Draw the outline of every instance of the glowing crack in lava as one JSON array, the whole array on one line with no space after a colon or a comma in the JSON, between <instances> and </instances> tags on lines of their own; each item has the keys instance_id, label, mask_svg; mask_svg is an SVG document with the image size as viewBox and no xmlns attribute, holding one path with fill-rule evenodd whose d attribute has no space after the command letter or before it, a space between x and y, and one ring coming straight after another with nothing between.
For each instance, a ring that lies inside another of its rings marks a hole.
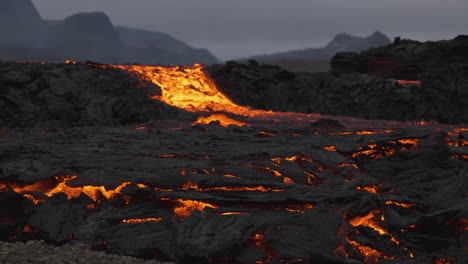
<instances>
[{"instance_id":1,"label":"glowing crack in lava","mask_svg":"<svg viewBox=\"0 0 468 264\"><path fill-rule=\"evenodd\" d=\"M419 80L397 80L397 83L400 85L410 85L421 86L422 84L423 83Z\"/></svg>"},{"instance_id":2,"label":"glowing crack in lava","mask_svg":"<svg viewBox=\"0 0 468 264\"><path fill-rule=\"evenodd\" d=\"M63 176L56 176L48 180L20 187L14 184L12 185L0 184L0 190L8 187L12 188L15 192L19 193L31 200L36 204L40 202L45 202L44 197L36 197L32 192L42 192L46 197L51 197L58 193L65 193L68 199L79 197L83 193L95 201L98 201L100 197L107 199L109 199L121 193L122 189L131 184L130 182L124 182L119 186L112 190L108 190L103 186L92 186L72 187L66 184L78 177L75 175L65 175Z\"/></svg>"}]
</instances>

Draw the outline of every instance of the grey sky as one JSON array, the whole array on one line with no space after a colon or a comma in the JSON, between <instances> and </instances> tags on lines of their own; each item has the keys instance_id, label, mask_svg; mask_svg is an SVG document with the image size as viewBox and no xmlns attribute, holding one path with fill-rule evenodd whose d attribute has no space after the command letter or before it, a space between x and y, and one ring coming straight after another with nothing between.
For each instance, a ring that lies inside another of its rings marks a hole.
<instances>
[{"instance_id":1,"label":"grey sky","mask_svg":"<svg viewBox=\"0 0 468 264\"><path fill-rule=\"evenodd\" d=\"M207 48L222 59L301 48L321 46L331 39L336 33L344 32L364 36L378 29L392 37L399 35L422 40L451 38L459 34L468 34L468 0L33 0L43 17L47 19L62 19L77 12L104 11L110 16L114 24L166 32L194 46Z\"/></svg>"}]
</instances>

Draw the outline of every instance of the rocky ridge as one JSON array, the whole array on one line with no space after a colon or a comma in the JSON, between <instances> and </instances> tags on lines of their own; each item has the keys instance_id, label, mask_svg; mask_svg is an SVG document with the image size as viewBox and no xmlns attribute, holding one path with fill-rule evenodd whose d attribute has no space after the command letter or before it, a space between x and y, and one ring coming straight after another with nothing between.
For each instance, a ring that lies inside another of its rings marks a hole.
<instances>
[{"instance_id":1,"label":"rocky ridge","mask_svg":"<svg viewBox=\"0 0 468 264\"><path fill-rule=\"evenodd\" d=\"M369 62L375 60L382 58L394 60L397 65L399 72L392 77L402 79L417 80L422 79L433 70L442 69L450 67L449 65L459 64L463 65L468 63L468 36L460 35L451 40L432 41L422 42L412 40L396 38L393 43L380 47L373 48L360 52L353 52L339 53L334 56L330 63L332 72L352 72L369 73Z\"/></svg>"},{"instance_id":2,"label":"rocky ridge","mask_svg":"<svg viewBox=\"0 0 468 264\"><path fill-rule=\"evenodd\" d=\"M445 65L421 75L422 85L400 84L394 79L383 79L360 73L352 72L340 74L328 73L292 73L278 67L269 65L264 65L252 61L246 64L231 62L221 65L215 65L209 68L210 73L220 89L237 103L257 108L276 111L283 111L359 117L369 119L381 119L407 121L412 120L433 120L444 123L468 123L468 99L468 65Z\"/></svg>"}]
</instances>

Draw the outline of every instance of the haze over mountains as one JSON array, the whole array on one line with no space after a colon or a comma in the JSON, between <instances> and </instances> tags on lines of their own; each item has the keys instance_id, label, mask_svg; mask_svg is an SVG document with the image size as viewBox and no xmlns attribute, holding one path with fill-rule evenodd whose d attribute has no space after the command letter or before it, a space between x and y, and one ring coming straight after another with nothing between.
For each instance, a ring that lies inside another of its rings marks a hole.
<instances>
[{"instance_id":1,"label":"haze over mountains","mask_svg":"<svg viewBox=\"0 0 468 264\"><path fill-rule=\"evenodd\" d=\"M195 48L164 33L147 31L114 26L108 16L103 12L83 13L73 15L61 21L45 21L40 15L31 0L0 0L0 59L20 61L24 60L43 61L62 61L67 59L80 60L94 60L107 63L136 63L153 64L185 64L200 63L211 64L218 61L208 50Z\"/></svg>"},{"instance_id":2,"label":"haze over mountains","mask_svg":"<svg viewBox=\"0 0 468 264\"><path fill-rule=\"evenodd\" d=\"M343 52L358 52L366 50L370 48L384 46L391 43L391 39L379 31L377 31L366 37L359 37L350 35L346 33L342 33L335 36L334 39L322 48L313 48L283 52L266 55L251 56L250 58L261 62L278 65L293 70L322 71L327 71L329 68L329 61L336 53Z\"/></svg>"},{"instance_id":3,"label":"haze over mountains","mask_svg":"<svg viewBox=\"0 0 468 264\"><path fill-rule=\"evenodd\" d=\"M190 64L197 63L212 64L220 61L206 49L197 49L165 33L142 30L119 26L114 26L110 18L104 12L79 13L68 17L63 20L44 20L31 0L0 0L0 60L29 61L62 61L69 59L80 61L91 60L108 63L175 64ZM390 44L390 39L382 33L378 31L367 37L357 37L344 33L339 34L323 48L312 48L250 57L262 62L280 65L291 70L326 71L329 67L329 61L336 53L346 51L361 51L369 48Z\"/></svg>"}]
</instances>

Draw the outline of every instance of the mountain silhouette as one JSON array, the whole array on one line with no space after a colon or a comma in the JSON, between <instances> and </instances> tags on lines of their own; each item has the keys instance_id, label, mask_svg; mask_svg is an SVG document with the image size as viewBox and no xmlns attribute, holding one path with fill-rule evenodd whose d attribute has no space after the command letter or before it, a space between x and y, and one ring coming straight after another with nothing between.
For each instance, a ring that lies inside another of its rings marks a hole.
<instances>
[{"instance_id":1,"label":"mountain silhouette","mask_svg":"<svg viewBox=\"0 0 468 264\"><path fill-rule=\"evenodd\" d=\"M63 61L68 59L77 60L92 60L104 63L131 63L154 64L187 64L200 63L211 64L219 61L208 50L195 48L164 33L114 26L108 16L103 12L79 13L68 17L62 21L47 21L42 19L34 4L31 0L0 0L0 60L30 61Z\"/></svg>"},{"instance_id":2,"label":"mountain silhouette","mask_svg":"<svg viewBox=\"0 0 468 264\"><path fill-rule=\"evenodd\" d=\"M320 48L311 48L296 50L264 55L253 56L249 58L261 62L280 65L291 70L320 71L327 71L329 68L329 62L336 53L343 52L358 52L366 50L370 48L388 45L392 42L387 36L379 31L377 31L366 37L359 37L344 33L337 34L328 44Z\"/></svg>"}]
</instances>

